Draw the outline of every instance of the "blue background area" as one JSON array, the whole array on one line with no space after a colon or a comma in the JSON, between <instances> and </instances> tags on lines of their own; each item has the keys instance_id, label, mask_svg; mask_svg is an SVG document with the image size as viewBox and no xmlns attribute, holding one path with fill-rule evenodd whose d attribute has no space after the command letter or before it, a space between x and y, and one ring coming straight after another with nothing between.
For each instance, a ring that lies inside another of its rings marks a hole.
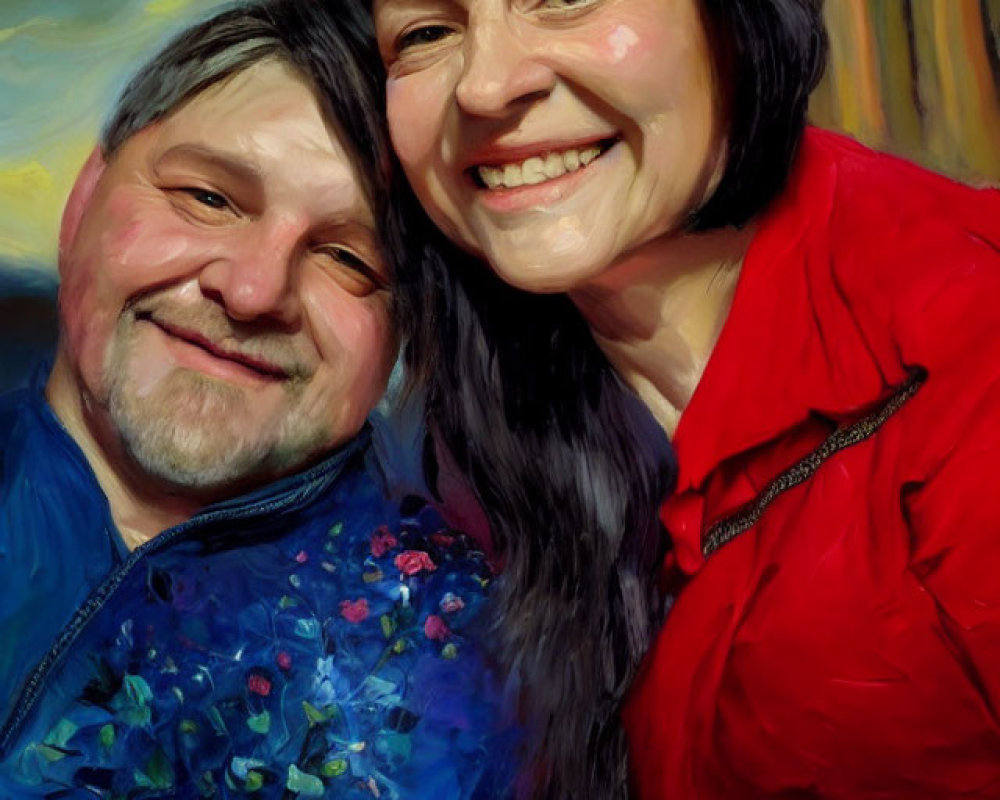
<instances>
[{"instance_id":1,"label":"blue background area","mask_svg":"<svg viewBox=\"0 0 1000 800\"><path fill-rule=\"evenodd\" d=\"M15 267L0 262L0 391L20 384L27 375L33 363L54 352L57 339L57 319L56 302L57 282L55 274L49 270L26 268L22 264Z\"/></svg>"}]
</instances>

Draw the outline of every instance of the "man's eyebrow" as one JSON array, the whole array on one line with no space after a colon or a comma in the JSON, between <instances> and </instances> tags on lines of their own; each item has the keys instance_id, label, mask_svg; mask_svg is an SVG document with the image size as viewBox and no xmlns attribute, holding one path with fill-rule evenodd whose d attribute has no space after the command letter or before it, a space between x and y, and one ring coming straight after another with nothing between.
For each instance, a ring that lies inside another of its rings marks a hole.
<instances>
[{"instance_id":1,"label":"man's eyebrow","mask_svg":"<svg viewBox=\"0 0 1000 800\"><path fill-rule=\"evenodd\" d=\"M316 239L338 239L345 238L356 243L360 240L364 244L380 250L382 246L381 237L374 221L358 219L347 219L335 218L327 220L319 226L316 235Z\"/></svg>"},{"instance_id":2,"label":"man's eyebrow","mask_svg":"<svg viewBox=\"0 0 1000 800\"><path fill-rule=\"evenodd\" d=\"M259 185L262 179L262 173L256 165L206 145L183 143L169 148L161 153L155 160L158 165L166 161L179 160L192 161L209 168L223 171L242 181Z\"/></svg>"}]
</instances>

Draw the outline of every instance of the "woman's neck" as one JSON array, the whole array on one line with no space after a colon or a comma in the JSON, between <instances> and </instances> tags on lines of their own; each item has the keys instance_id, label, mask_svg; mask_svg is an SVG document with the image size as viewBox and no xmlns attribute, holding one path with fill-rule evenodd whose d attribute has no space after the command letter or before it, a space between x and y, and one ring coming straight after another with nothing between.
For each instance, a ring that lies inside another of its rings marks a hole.
<instances>
[{"instance_id":1,"label":"woman's neck","mask_svg":"<svg viewBox=\"0 0 1000 800\"><path fill-rule=\"evenodd\" d=\"M596 341L620 376L634 389L669 435L673 435L681 416L703 374L729 311L743 260L752 237L752 225L740 230L730 228L699 234L684 234L661 237L628 254L588 285L570 293L570 297L590 327Z\"/></svg>"}]
</instances>

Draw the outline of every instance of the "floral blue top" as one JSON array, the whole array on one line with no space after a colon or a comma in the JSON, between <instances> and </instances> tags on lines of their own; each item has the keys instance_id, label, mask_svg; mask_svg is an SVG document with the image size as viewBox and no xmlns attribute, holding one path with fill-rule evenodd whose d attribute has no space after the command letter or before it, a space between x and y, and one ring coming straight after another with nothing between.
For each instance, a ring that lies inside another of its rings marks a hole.
<instances>
[{"instance_id":1,"label":"floral blue top","mask_svg":"<svg viewBox=\"0 0 1000 800\"><path fill-rule=\"evenodd\" d=\"M483 649L485 606L492 574L483 557L464 536L444 528L433 512L410 501L401 513L386 503L356 452L250 497L214 507L134 551L79 607L27 680L0 734L0 797L162 797L504 798L510 794L518 740Z\"/></svg>"}]
</instances>

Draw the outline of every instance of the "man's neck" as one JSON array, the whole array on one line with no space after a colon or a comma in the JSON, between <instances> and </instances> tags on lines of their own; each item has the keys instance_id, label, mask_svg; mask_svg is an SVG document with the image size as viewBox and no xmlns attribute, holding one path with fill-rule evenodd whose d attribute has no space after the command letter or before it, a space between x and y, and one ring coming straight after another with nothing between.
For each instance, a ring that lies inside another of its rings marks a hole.
<instances>
[{"instance_id":1,"label":"man's neck","mask_svg":"<svg viewBox=\"0 0 1000 800\"><path fill-rule=\"evenodd\" d=\"M164 531L190 518L206 503L203 499L184 496L142 480L135 469L129 467L131 461L106 423L101 422L106 416L87 409L88 399L83 396L66 358L60 351L46 387L46 397L54 413L82 451L108 501L114 523L127 546L132 550Z\"/></svg>"},{"instance_id":2,"label":"man's neck","mask_svg":"<svg viewBox=\"0 0 1000 800\"><path fill-rule=\"evenodd\" d=\"M739 230L731 228L700 234L686 234L660 238L638 249L604 272L597 280L569 295L591 328L595 340L619 375L633 388L668 434L673 436L681 416L700 381L729 312L743 260L753 234L752 226Z\"/></svg>"}]
</instances>

